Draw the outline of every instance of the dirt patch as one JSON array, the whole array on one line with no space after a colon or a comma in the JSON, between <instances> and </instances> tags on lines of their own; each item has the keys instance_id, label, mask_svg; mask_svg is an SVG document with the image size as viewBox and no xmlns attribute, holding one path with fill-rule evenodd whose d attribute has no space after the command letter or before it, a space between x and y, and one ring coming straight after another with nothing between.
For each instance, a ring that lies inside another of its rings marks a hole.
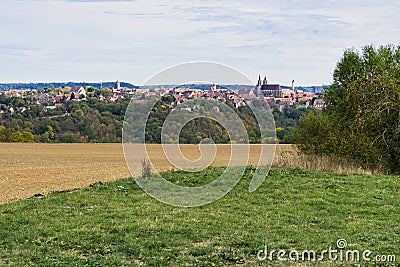
<instances>
[{"instance_id":1,"label":"dirt patch","mask_svg":"<svg viewBox=\"0 0 400 267\"><path fill-rule=\"evenodd\" d=\"M140 175L141 169L141 161L144 156L140 154L131 154L131 160L138 163L137 167L133 166L129 172L123 153L123 148L121 144L14 144L0 143L0 204L27 198L35 195L46 194L50 192L86 187L95 182L100 181L105 182L128 177ZM175 167L170 164L164 155L161 145L148 145L148 153L157 170L171 170ZM217 145L217 155L212 165L225 167L228 163L231 151L229 145ZM184 156L192 160L201 156L197 145L182 145L182 152ZM250 164L257 165L260 146L251 145ZM290 150L292 146L277 146L277 154L282 150Z\"/></svg>"},{"instance_id":2,"label":"dirt patch","mask_svg":"<svg viewBox=\"0 0 400 267\"><path fill-rule=\"evenodd\" d=\"M130 175L125 163L122 150L122 145L110 144L0 144L0 164L1 168L0 179L0 203L4 203L30 197L36 194L45 194L50 192L85 187L97 181L109 181L124 177L129 177Z\"/></svg>"}]
</instances>

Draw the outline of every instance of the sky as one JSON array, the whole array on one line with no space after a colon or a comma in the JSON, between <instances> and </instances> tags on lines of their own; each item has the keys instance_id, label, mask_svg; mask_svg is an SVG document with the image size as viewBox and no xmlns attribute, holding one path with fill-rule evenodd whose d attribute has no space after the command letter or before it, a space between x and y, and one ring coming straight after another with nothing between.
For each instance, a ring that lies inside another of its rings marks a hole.
<instances>
[{"instance_id":1,"label":"sky","mask_svg":"<svg viewBox=\"0 0 400 267\"><path fill-rule=\"evenodd\" d=\"M268 82L289 85L294 78L296 85L326 85L331 83L333 70L346 48L360 49L365 45L400 45L400 1L382 0L324 1L318 0L250 0L246 1L228 0L182 0L178 1L144 0L1 0L0 5L0 83L21 82L85 81L90 82L119 80L141 85L152 76L168 67L187 62L204 61L222 63L239 70L256 83L259 74L268 76Z\"/></svg>"}]
</instances>

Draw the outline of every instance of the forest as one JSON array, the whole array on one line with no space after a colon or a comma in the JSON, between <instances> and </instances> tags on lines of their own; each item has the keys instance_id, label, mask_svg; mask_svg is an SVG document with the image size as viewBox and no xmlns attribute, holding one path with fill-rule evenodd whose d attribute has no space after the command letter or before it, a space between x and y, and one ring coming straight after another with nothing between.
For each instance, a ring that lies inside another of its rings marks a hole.
<instances>
[{"instance_id":1,"label":"forest","mask_svg":"<svg viewBox=\"0 0 400 267\"><path fill-rule=\"evenodd\" d=\"M12 113L4 111L0 114L1 118L0 129L0 142L28 142L51 143L117 143L122 141L122 130L125 112L131 99L120 99L116 101L102 101L96 98L89 98L85 101L72 101L64 100L53 109L45 111L40 105L30 103L22 98L0 95L0 105L10 107L16 110L24 108L24 112L18 112ZM229 137L224 128L212 119L200 118L191 121L183 127L179 137L181 143L195 144L205 138L210 138L216 143L229 143ZM298 127L300 119L312 111L311 109L297 109L286 106L281 112L278 108L273 110L276 127L276 143L294 143L294 130ZM170 103L174 100L172 96L161 99L154 107L146 125L146 143L161 143L161 130L164 120L171 111ZM254 116L248 107L244 106L237 109L232 106L246 127L250 143L261 143L260 132Z\"/></svg>"}]
</instances>

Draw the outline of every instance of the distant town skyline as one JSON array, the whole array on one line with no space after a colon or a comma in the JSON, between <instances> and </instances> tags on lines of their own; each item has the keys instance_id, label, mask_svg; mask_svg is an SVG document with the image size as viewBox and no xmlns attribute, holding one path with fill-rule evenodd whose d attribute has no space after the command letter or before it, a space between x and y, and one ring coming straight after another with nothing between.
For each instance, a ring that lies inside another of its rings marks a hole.
<instances>
[{"instance_id":1,"label":"distant town skyline","mask_svg":"<svg viewBox=\"0 0 400 267\"><path fill-rule=\"evenodd\" d=\"M0 83L29 82L78 82L123 81L138 85L144 84L149 77L170 66L187 62L206 61L226 64L244 73L256 84L259 74L268 76L268 82L289 85L294 79L297 86L331 84L333 69L346 48L353 48L360 50L362 46L371 44L377 46L389 44L400 45L400 3L396 1L347 1L285 0L215 1L193 0L175 2L154 0L18 0L5 0L0 3Z\"/></svg>"}]
</instances>

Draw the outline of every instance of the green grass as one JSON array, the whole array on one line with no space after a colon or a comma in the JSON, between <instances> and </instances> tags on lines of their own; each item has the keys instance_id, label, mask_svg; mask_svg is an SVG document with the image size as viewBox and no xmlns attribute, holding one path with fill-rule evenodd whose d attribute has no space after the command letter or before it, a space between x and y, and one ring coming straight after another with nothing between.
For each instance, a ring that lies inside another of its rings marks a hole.
<instances>
[{"instance_id":1,"label":"green grass","mask_svg":"<svg viewBox=\"0 0 400 267\"><path fill-rule=\"evenodd\" d=\"M363 263L367 266L400 266L400 180L398 176L345 175L280 168L274 168L261 187L255 193L248 193L248 187L253 169L249 168L240 183L225 197L209 205L193 208L172 207L156 201L141 190L131 178L108 183L97 183L85 189L50 194L41 198L33 198L0 206L0 266L23 266L136 266L140 265L155 266L217 266L236 265L293 266L348 266L343 262L332 262L327 259L321 262L281 262L277 260L261 262L257 261L257 252L266 245L271 249L289 249L321 251L330 247L335 248L338 238L345 238L348 243L348 249L371 250L373 255L396 255L396 263L384 264L375 262ZM223 168L210 168L199 174L190 174L182 172L166 173L166 177L174 183L194 186L213 180L222 172Z\"/></svg>"}]
</instances>

